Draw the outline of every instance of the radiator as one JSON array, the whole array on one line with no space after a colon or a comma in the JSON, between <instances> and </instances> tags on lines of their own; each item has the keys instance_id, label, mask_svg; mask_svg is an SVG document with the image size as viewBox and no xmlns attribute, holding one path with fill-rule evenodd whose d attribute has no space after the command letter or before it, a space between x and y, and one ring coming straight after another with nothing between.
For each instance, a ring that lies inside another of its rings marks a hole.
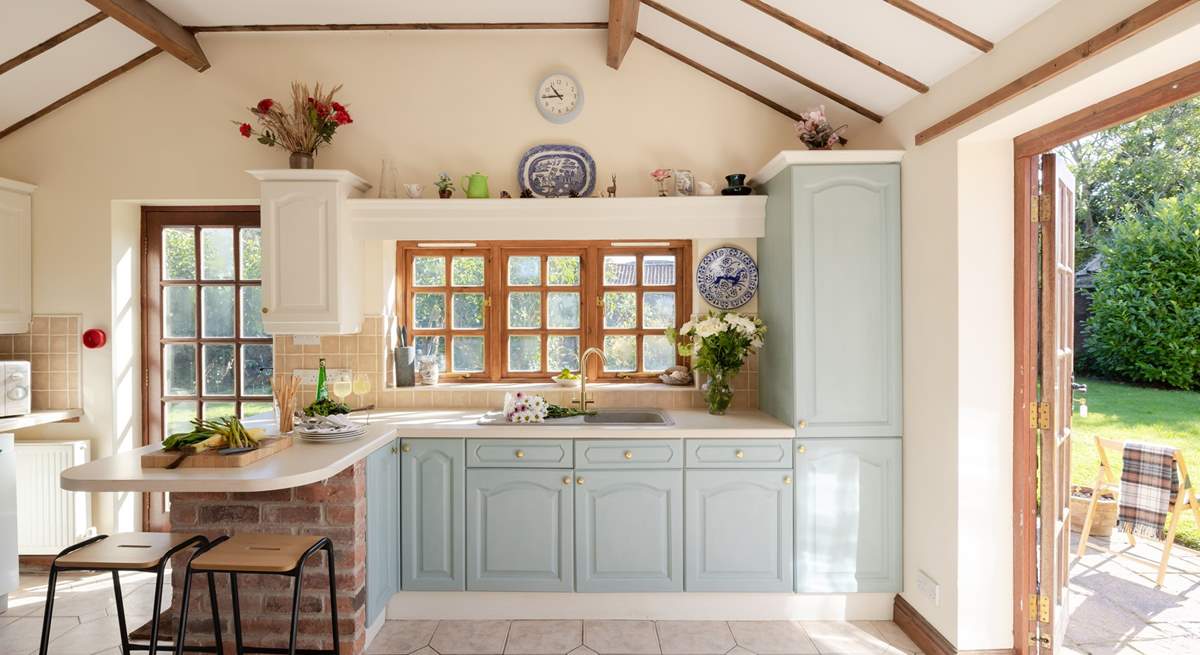
<instances>
[{"instance_id":1,"label":"radiator","mask_svg":"<svg viewBox=\"0 0 1200 655\"><path fill-rule=\"evenodd\" d=\"M65 491L60 488L60 474L64 470L87 462L89 457L89 441L63 441L59 442L17 442L17 494L18 552L22 555L39 555L56 554L64 548L81 540L91 532L90 494Z\"/></svg>"}]
</instances>

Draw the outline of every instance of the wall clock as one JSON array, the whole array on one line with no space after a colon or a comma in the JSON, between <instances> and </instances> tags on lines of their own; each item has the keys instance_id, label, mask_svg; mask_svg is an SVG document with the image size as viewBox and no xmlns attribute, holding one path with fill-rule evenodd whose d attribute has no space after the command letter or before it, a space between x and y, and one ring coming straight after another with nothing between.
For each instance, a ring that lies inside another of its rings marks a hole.
<instances>
[{"instance_id":1,"label":"wall clock","mask_svg":"<svg viewBox=\"0 0 1200 655\"><path fill-rule=\"evenodd\" d=\"M569 122L578 116L582 108L584 100L582 87L574 77L565 73L553 73L547 77L539 84L535 93L535 103L544 118L551 122L560 124Z\"/></svg>"},{"instance_id":2,"label":"wall clock","mask_svg":"<svg viewBox=\"0 0 1200 655\"><path fill-rule=\"evenodd\" d=\"M704 256L697 267L696 280L699 291L704 300L713 307L723 310L732 310L746 305L755 295L759 281L758 267L749 253L737 247L721 247L711 251Z\"/></svg>"}]
</instances>

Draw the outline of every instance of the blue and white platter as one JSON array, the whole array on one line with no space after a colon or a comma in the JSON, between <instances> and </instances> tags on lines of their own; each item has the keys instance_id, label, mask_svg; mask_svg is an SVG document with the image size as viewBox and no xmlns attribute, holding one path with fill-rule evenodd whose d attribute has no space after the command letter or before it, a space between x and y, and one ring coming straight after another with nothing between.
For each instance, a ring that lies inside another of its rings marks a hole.
<instances>
[{"instance_id":1,"label":"blue and white platter","mask_svg":"<svg viewBox=\"0 0 1200 655\"><path fill-rule=\"evenodd\" d=\"M748 252L736 247L720 247L709 252L701 260L697 268L696 278L700 294L707 303L716 308L726 310L732 310L746 305L756 293L759 282L759 274L757 264Z\"/></svg>"},{"instance_id":2,"label":"blue and white platter","mask_svg":"<svg viewBox=\"0 0 1200 655\"><path fill-rule=\"evenodd\" d=\"M573 190L578 197L590 196L594 190L596 182L596 166L591 156L582 148L577 146L548 144L535 146L527 151L520 160L517 176L521 190L531 190L534 196L542 198L561 197L569 197Z\"/></svg>"}]
</instances>

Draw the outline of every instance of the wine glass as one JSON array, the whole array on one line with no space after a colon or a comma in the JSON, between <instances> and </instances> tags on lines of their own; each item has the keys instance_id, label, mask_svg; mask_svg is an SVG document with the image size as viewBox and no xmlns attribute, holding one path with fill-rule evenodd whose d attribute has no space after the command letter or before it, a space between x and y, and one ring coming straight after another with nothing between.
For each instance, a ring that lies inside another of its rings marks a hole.
<instances>
[{"instance_id":1,"label":"wine glass","mask_svg":"<svg viewBox=\"0 0 1200 655\"><path fill-rule=\"evenodd\" d=\"M370 378L367 373L361 372L355 375L352 384L352 389L353 393L359 396L359 403L362 404L364 396L370 392L372 388ZM367 421L370 422L370 406L367 406L368 416Z\"/></svg>"},{"instance_id":2,"label":"wine glass","mask_svg":"<svg viewBox=\"0 0 1200 655\"><path fill-rule=\"evenodd\" d=\"M348 374L343 374L332 384L332 393L340 403L345 403L345 399L352 393L352 383Z\"/></svg>"}]
</instances>

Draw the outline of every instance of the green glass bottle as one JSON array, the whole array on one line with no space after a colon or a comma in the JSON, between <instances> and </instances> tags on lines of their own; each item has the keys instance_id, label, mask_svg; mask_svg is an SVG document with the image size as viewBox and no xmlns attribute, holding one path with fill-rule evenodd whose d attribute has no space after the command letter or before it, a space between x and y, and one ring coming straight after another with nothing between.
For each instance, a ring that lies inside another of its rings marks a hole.
<instances>
[{"instance_id":1,"label":"green glass bottle","mask_svg":"<svg viewBox=\"0 0 1200 655\"><path fill-rule=\"evenodd\" d=\"M321 358L319 361L319 366L316 389L316 395L315 400L320 401L328 398L325 358Z\"/></svg>"}]
</instances>

